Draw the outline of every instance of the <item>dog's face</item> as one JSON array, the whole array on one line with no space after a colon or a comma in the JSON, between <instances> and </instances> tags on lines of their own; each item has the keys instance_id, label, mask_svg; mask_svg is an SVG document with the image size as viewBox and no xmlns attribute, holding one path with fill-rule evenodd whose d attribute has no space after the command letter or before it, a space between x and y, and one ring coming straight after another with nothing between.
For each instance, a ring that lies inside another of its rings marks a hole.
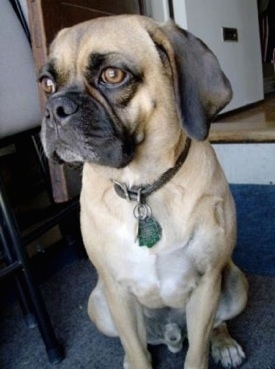
<instances>
[{"instance_id":1,"label":"dog's face","mask_svg":"<svg viewBox=\"0 0 275 369\"><path fill-rule=\"evenodd\" d=\"M48 96L41 132L42 141L47 157L68 162L92 162L116 168L125 167L133 160L139 147L148 142L163 129L162 124L170 120L183 129L186 134L201 141L207 137L210 121L231 99L231 90L228 81L222 72L215 57L201 41L172 24L161 25L146 17L134 16L117 16L97 19L61 31L51 45L48 63L41 69L40 82Z\"/></svg>"}]
</instances>

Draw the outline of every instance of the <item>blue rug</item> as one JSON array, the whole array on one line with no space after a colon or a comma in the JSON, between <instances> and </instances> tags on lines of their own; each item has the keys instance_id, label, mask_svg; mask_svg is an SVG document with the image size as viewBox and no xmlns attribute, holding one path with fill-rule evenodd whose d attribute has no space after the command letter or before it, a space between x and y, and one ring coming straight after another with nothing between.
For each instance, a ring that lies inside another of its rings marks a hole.
<instances>
[{"instance_id":1,"label":"blue rug","mask_svg":"<svg viewBox=\"0 0 275 369\"><path fill-rule=\"evenodd\" d=\"M275 276L275 185L231 185L231 190L235 200L237 211L237 222L238 226L237 243L233 256L234 261L240 266L243 271L249 274L268 276Z\"/></svg>"}]
</instances>

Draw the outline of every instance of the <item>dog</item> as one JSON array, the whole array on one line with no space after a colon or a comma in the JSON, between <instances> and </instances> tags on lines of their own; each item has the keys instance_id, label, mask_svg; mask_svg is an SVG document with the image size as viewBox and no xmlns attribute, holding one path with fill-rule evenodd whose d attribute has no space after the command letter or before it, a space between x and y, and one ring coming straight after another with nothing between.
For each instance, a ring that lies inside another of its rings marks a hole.
<instances>
[{"instance_id":1,"label":"dog","mask_svg":"<svg viewBox=\"0 0 275 369\"><path fill-rule=\"evenodd\" d=\"M120 338L125 352L123 369L152 369L151 356L146 345L165 343L172 352L179 352L186 333L188 340L188 348L183 369L207 369L210 349L214 360L225 368L235 368L243 362L245 355L240 345L228 333L226 322L240 313L246 305L248 287L244 275L232 261L231 256L236 240L236 219L234 203L225 176L207 139L210 123L220 110L232 99L232 89L215 56L203 42L171 21L159 23L147 17L134 15L122 15L94 19L60 31L50 46L48 62L41 70L39 81L48 97L41 129L41 140L47 157L52 160L71 163L84 163L80 200L81 208L81 230L88 255L98 274L98 282L88 301L88 314L100 331L109 336Z\"/></svg>"}]
</instances>

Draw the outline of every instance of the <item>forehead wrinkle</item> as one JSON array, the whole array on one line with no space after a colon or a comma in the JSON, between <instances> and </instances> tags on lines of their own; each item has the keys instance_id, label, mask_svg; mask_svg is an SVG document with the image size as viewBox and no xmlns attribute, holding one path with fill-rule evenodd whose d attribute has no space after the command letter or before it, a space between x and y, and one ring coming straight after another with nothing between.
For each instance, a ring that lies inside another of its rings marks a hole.
<instances>
[{"instance_id":1,"label":"forehead wrinkle","mask_svg":"<svg viewBox=\"0 0 275 369\"><path fill-rule=\"evenodd\" d=\"M88 69L95 72L105 67L115 67L127 70L132 73L137 77L144 74L146 70L151 69L152 65L162 65L159 55L153 42L150 49L147 47L144 48L144 43L140 41L141 46L134 45L135 47L128 46L123 48L118 45L120 44L113 45L107 37L108 40L102 45L98 46L92 41L88 46L86 43L86 48L81 50L79 55L77 55L78 60L77 64L78 72L85 73Z\"/></svg>"},{"instance_id":2,"label":"forehead wrinkle","mask_svg":"<svg viewBox=\"0 0 275 369\"><path fill-rule=\"evenodd\" d=\"M111 16L112 17L101 18L86 22L82 26L79 39L79 43L81 44L79 57L81 60L85 60L91 52L100 53L120 53L122 50L129 55L134 55L136 60L141 63L148 56L156 60L158 56L155 46L150 36L146 30L135 17Z\"/></svg>"},{"instance_id":3,"label":"forehead wrinkle","mask_svg":"<svg viewBox=\"0 0 275 369\"><path fill-rule=\"evenodd\" d=\"M106 54L110 53L119 54L122 50L126 58L133 58L134 62L138 64L142 70L150 69L150 65L161 64L159 54L150 36L146 30L135 17L111 16L112 17L99 18L79 24L70 28L61 31L58 35L51 48L51 53L57 60L57 62L68 75L72 73L79 75L85 71L88 65L90 53Z\"/></svg>"},{"instance_id":4,"label":"forehead wrinkle","mask_svg":"<svg viewBox=\"0 0 275 369\"><path fill-rule=\"evenodd\" d=\"M77 56L79 53L82 35L82 31L80 33L77 27L72 27L70 28L66 28L60 31L57 36L51 44L49 52L49 56L54 62L56 69L63 75L63 79L69 80L71 76L77 76Z\"/></svg>"}]
</instances>

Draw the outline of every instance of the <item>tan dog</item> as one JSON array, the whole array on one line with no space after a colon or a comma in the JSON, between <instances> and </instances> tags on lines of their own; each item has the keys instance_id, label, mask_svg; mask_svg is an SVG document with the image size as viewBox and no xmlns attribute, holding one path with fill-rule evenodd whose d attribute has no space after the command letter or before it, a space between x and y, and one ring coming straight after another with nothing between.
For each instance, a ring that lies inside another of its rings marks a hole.
<instances>
[{"instance_id":1,"label":"tan dog","mask_svg":"<svg viewBox=\"0 0 275 369\"><path fill-rule=\"evenodd\" d=\"M244 276L230 259L236 238L234 204L225 178L210 144L206 141L211 120L231 99L231 88L215 57L205 45L191 34L180 29L172 23L160 24L146 17L134 16L119 16L93 20L61 31L50 48L49 62L41 72L40 81L49 97L42 127L42 140L47 157L68 162L84 162L81 202L81 221L83 237L88 254L98 273L98 283L89 299L89 315L102 332L111 336L119 336L125 351L124 369L152 369L151 361L146 342L166 343L172 351L178 351L182 346L183 330L186 324L189 347L184 365L185 369L208 369L208 348L211 341L213 359L227 368L240 366L245 356L240 346L229 335L225 321L236 316L243 310L247 299L247 285Z\"/></svg>"}]
</instances>

